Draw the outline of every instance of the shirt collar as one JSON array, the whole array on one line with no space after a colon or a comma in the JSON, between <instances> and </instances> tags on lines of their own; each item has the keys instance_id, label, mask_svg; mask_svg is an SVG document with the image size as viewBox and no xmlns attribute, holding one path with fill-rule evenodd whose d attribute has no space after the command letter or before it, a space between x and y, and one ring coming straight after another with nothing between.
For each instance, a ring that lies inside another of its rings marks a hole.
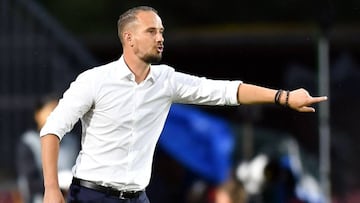
<instances>
[{"instance_id":1,"label":"shirt collar","mask_svg":"<svg viewBox=\"0 0 360 203\"><path fill-rule=\"evenodd\" d=\"M130 69L125 62L123 55L122 55L116 63L115 62L117 69L117 73L121 79L126 78L130 80L135 80L134 75L131 71ZM150 66L150 71L148 75L145 80L146 81L148 80L153 82L154 80L154 74L152 70L153 67Z\"/></svg>"},{"instance_id":2,"label":"shirt collar","mask_svg":"<svg viewBox=\"0 0 360 203\"><path fill-rule=\"evenodd\" d=\"M125 78L129 78L129 79L134 77L133 73L131 71L125 62L124 57L122 56L118 59L119 60L115 62L117 73L117 74L120 78L121 79Z\"/></svg>"}]
</instances>

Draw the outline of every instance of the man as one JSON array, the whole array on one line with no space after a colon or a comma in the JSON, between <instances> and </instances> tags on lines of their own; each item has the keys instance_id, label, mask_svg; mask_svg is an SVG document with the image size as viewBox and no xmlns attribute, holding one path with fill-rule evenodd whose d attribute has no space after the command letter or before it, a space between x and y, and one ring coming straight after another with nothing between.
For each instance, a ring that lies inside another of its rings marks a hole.
<instances>
[{"instance_id":1,"label":"man","mask_svg":"<svg viewBox=\"0 0 360 203\"><path fill-rule=\"evenodd\" d=\"M44 203L55 203L64 202L59 189L57 174L57 160L59 143L65 133L72 129L73 125L80 119L82 123L82 149L78 156L73 172L74 177L68 197L68 202L120 202L145 203L149 201L144 190L150 181L153 155L155 147L172 103L186 103L208 105L229 105L271 103L277 103L301 112L312 112L316 111L310 105L326 100L326 97L311 97L306 90L302 89L291 91L280 91L243 83L239 81L217 81L181 73L166 65L151 65L160 61L164 47L163 28L162 22L156 11L150 7L136 7L122 14L118 21L118 34L123 47L123 54L120 59L105 65L88 70L79 75L64 94L57 107L48 118L47 122L41 131L42 156L45 192L44 197Z\"/></svg>"}]
</instances>

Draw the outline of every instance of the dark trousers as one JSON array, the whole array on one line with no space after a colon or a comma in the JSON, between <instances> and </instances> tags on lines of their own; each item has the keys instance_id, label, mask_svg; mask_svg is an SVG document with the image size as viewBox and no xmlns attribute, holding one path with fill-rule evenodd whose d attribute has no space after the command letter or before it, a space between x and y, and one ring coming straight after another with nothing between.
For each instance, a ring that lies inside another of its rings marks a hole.
<instances>
[{"instance_id":1,"label":"dark trousers","mask_svg":"<svg viewBox=\"0 0 360 203\"><path fill-rule=\"evenodd\" d=\"M129 199L120 199L116 197L108 195L98 191L84 187L77 185L71 184L67 197L67 202L70 203L150 203L148 198L145 192L143 192L138 196L140 197Z\"/></svg>"}]
</instances>

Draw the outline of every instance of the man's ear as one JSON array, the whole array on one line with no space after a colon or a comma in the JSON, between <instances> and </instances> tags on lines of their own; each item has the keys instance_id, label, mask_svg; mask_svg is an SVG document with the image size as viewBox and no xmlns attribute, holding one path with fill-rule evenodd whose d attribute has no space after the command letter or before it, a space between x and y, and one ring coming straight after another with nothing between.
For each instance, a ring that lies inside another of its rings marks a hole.
<instances>
[{"instance_id":1,"label":"man's ear","mask_svg":"<svg viewBox=\"0 0 360 203\"><path fill-rule=\"evenodd\" d=\"M132 38L132 34L129 32L124 32L123 37L123 38L127 44L130 44L128 45L133 46L132 43L133 39Z\"/></svg>"}]
</instances>

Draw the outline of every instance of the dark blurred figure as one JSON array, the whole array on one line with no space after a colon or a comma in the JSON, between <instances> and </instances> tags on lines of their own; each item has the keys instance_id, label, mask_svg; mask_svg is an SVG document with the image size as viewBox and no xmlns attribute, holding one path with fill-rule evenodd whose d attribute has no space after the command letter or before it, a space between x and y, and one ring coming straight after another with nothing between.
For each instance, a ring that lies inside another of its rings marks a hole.
<instances>
[{"instance_id":1,"label":"dark blurred figure","mask_svg":"<svg viewBox=\"0 0 360 203\"><path fill-rule=\"evenodd\" d=\"M284 167L278 158L272 158L265 167L264 172L265 180L264 187L262 193L262 198L264 202L269 203L308 203L301 200L297 197L295 193L296 185L296 177L288 167Z\"/></svg>"},{"instance_id":2,"label":"dark blurred figure","mask_svg":"<svg viewBox=\"0 0 360 203\"><path fill-rule=\"evenodd\" d=\"M16 160L17 178L18 186L21 197L24 203L42 203L44 189L41 162L41 149L39 132L46 120L48 116L57 105L58 103L58 97L54 94L50 94L41 98L36 102L34 110L34 120L37 128L28 130L22 134L19 140L17 148ZM62 186L63 192L65 194L72 177L71 169L75 162L76 156L80 148L79 138L74 135L66 136L61 144L60 153L58 164L59 168L59 181Z\"/></svg>"},{"instance_id":3,"label":"dark blurred figure","mask_svg":"<svg viewBox=\"0 0 360 203\"><path fill-rule=\"evenodd\" d=\"M197 176L195 175L182 164L180 163L167 153L160 147L156 151L154 158L154 162L153 167L154 168L151 180L147 188L147 192L150 202L161 203L188 203L187 198L187 194L191 187L194 181L197 180Z\"/></svg>"}]
</instances>

